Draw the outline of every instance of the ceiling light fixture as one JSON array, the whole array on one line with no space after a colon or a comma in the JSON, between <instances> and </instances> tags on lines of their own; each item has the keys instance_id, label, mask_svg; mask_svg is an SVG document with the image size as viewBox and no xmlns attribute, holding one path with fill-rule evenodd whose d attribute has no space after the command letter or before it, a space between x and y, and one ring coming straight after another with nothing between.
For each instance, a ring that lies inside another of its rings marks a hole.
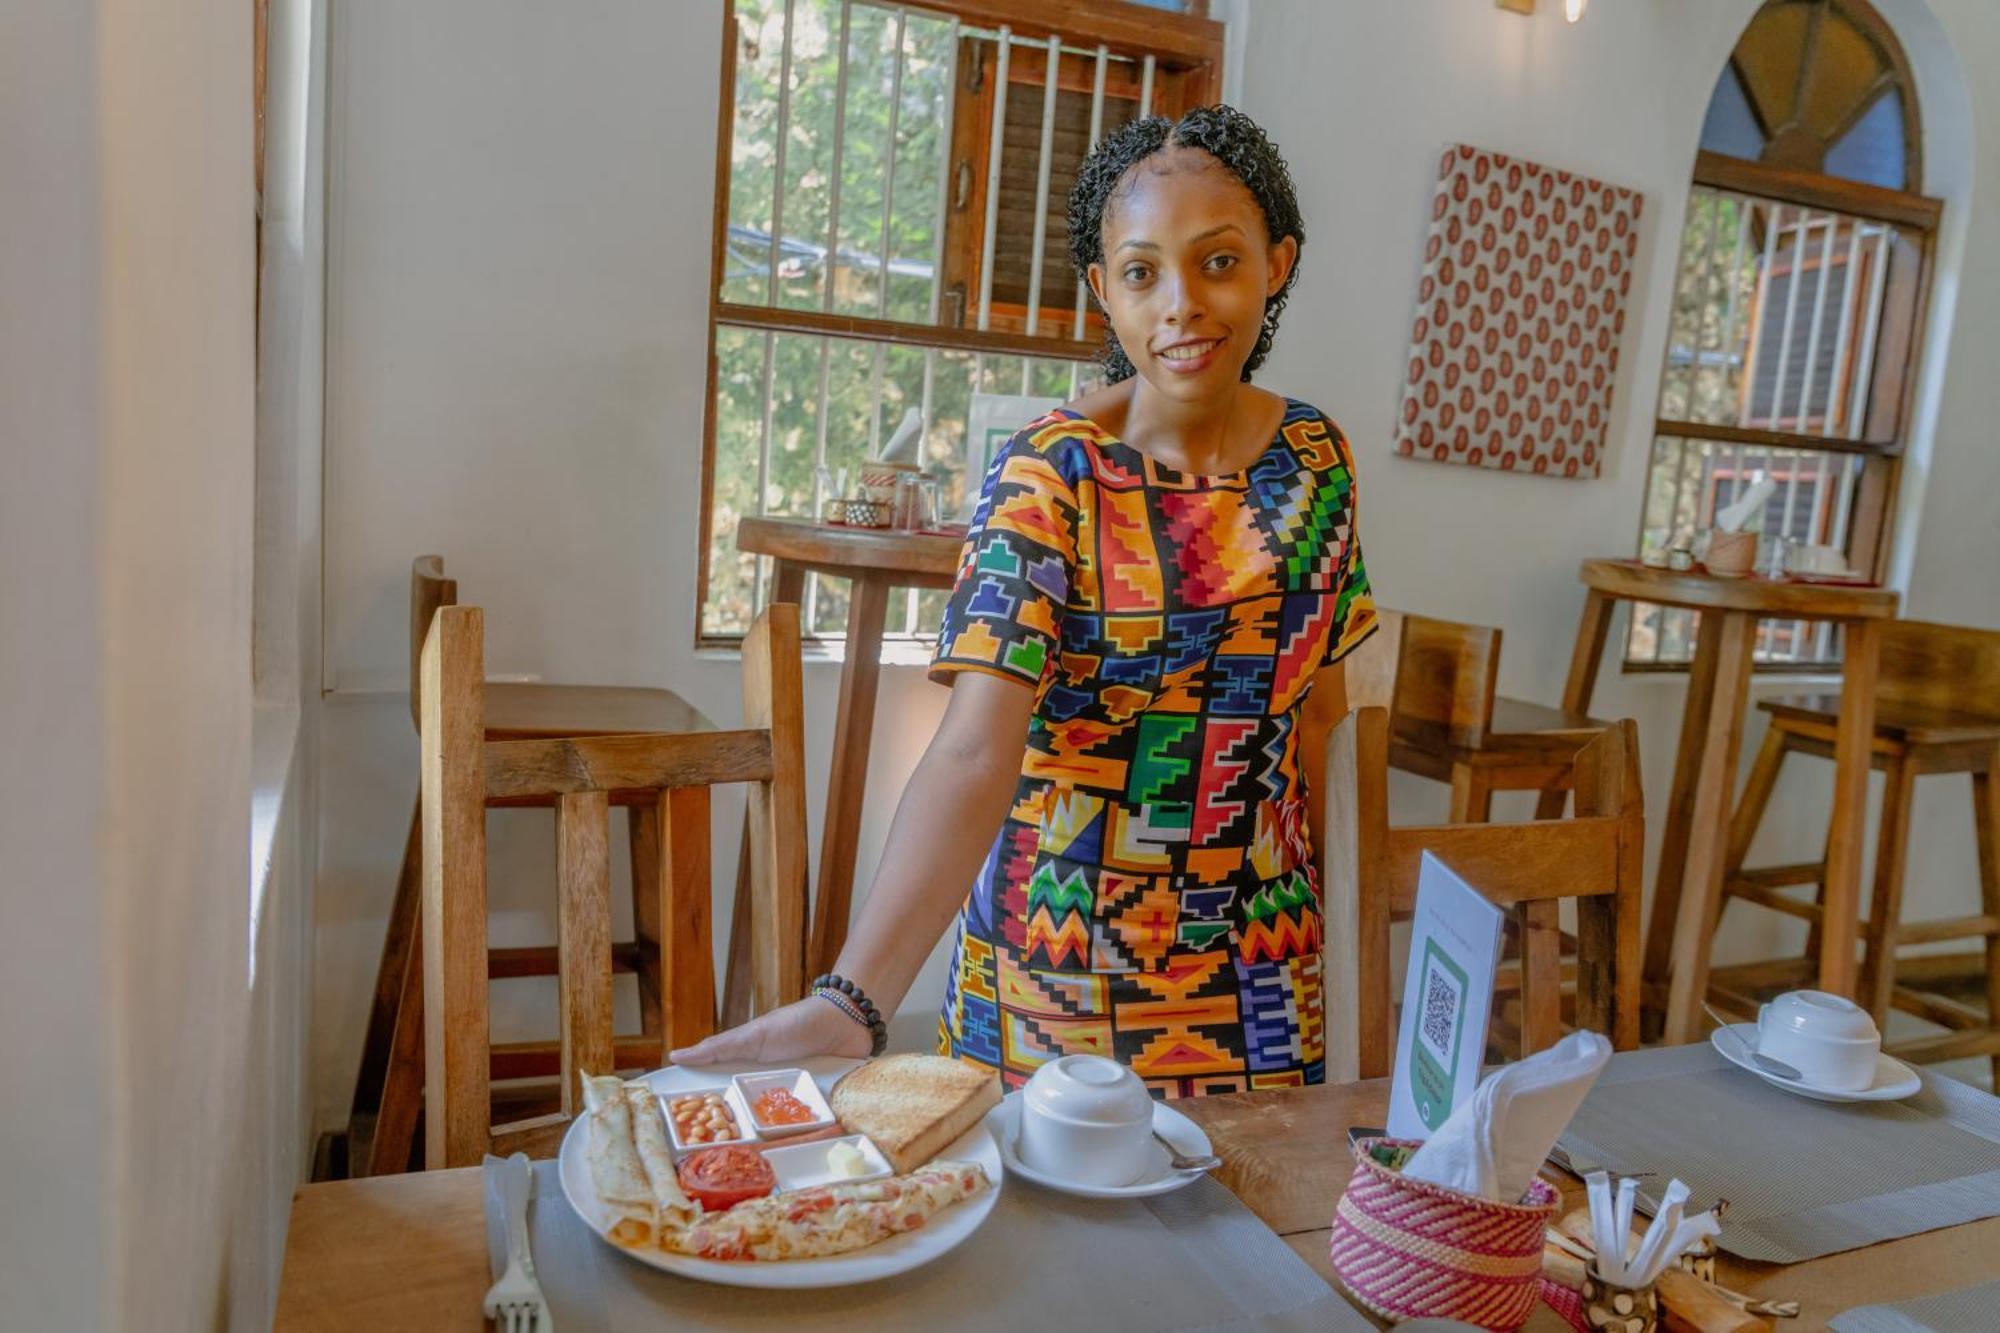
<instances>
[{"instance_id":1,"label":"ceiling light fixture","mask_svg":"<svg viewBox=\"0 0 2000 1333\"><path fill-rule=\"evenodd\" d=\"M1568 22L1574 24L1582 18L1588 4L1588 0L1565 0L1565 12Z\"/></svg>"}]
</instances>

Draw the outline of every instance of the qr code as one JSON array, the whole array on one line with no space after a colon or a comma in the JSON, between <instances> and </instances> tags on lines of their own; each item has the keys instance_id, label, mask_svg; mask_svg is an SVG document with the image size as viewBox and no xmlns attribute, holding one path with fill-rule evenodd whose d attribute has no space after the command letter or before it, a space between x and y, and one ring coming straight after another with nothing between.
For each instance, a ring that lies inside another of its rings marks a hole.
<instances>
[{"instance_id":1,"label":"qr code","mask_svg":"<svg viewBox=\"0 0 2000 1333\"><path fill-rule=\"evenodd\" d=\"M1425 970L1425 983L1420 1024L1420 1036L1442 1062L1449 1062L1453 1055L1453 1038L1457 1024L1462 991L1455 979L1437 966Z\"/></svg>"}]
</instances>

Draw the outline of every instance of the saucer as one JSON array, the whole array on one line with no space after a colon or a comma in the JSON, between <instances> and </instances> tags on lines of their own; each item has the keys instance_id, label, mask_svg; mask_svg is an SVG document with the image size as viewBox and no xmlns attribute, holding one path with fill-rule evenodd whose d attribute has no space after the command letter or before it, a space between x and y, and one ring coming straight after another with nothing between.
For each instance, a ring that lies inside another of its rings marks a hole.
<instances>
[{"instance_id":1,"label":"saucer","mask_svg":"<svg viewBox=\"0 0 2000 1333\"><path fill-rule=\"evenodd\" d=\"M1172 1171L1167 1151L1157 1142L1150 1143L1150 1170L1134 1183L1116 1187L1081 1185L1041 1173L1021 1160L1018 1145L1022 1092L1011 1090L986 1118L1009 1176L1017 1175L1053 1191L1089 1198L1141 1198L1164 1194L1183 1187L1208 1173L1197 1170ZM1157 1101L1153 1108L1153 1128L1184 1155L1209 1155L1213 1150L1206 1134L1195 1122L1169 1104Z\"/></svg>"},{"instance_id":2,"label":"saucer","mask_svg":"<svg viewBox=\"0 0 2000 1333\"><path fill-rule=\"evenodd\" d=\"M1732 1063L1756 1075L1773 1086L1804 1097L1829 1102L1893 1101L1909 1097L1921 1089L1921 1078L1907 1064L1879 1052L1873 1082L1868 1088L1854 1090L1829 1088L1771 1074L1757 1067L1736 1039L1723 1037L1724 1028L1718 1028L1710 1035L1710 1043L1717 1052ZM1729 1024L1727 1030L1738 1034L1754 1051L1757 1034L1755 1023Z\"/></svg>"}]
</instances>

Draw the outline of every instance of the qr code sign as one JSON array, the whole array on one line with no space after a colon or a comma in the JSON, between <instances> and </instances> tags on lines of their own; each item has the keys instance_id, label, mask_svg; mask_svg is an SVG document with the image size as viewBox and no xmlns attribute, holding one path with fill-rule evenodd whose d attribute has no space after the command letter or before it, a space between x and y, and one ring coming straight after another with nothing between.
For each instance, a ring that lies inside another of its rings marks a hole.
<instances>
[{"instance_id":1,"label":"qr code sign","mask_svg":"<svg viewBox=\"0 0 2000 1333\"><path fill-rule=\"evenodd\" d=\"M1421 1038L1432 1050L1441 1063L1450 1064L1453 1056L1453 1038L1458 1022L1462 991L1456 979L1441 968L1433 966L1425 969L1425 985L1419 1029Z\"/></svg>"}]
</instances>

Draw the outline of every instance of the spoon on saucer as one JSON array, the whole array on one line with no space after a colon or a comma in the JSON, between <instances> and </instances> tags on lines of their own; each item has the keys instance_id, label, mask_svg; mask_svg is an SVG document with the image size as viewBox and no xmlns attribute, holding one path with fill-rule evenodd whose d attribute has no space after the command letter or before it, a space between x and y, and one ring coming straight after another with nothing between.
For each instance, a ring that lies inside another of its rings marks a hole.
<instances>
[{"instance_id":1,"label":"spoon on saucer","mask_svg":"<svg viewBox=\"0 0 2000 1333\"><path fill-rule=\"evenodd\" d=\"M1729 1021L1704 1001L1702 1008L1737 1044L1739 1048L1752 1063L1761 1070L1774 1076L1796 1082L1804 1082L1801 1072L1789 1064L1758 1052Z\"/></svg>"},{"instance_id":2,"label":"spoon on saucer","mask_svg":"<svg viewBox=\"0 0 2000 1333\"><path fill-rule=\"evenodd\" d=\"M1182 1153L1155 1128L1152 1135L1168 1152L1171 1168L1177 1171L1191 1170L1204 1171L1216 1169L1222 1165L1221 1157L1213 1155L1187 1155Z\"/></svg>"}]
</instances>

